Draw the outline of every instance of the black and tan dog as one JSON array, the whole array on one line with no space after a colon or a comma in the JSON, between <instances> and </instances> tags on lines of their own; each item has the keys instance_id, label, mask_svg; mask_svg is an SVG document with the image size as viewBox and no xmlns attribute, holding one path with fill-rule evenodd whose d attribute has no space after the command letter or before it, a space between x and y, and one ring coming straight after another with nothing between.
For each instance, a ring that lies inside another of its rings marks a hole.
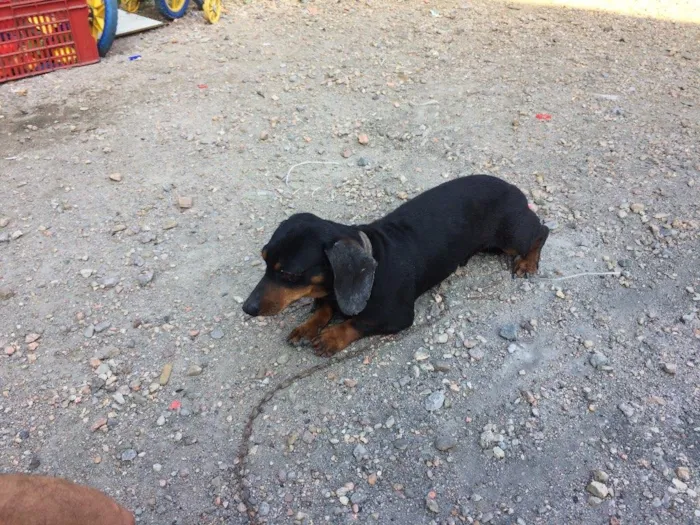
<instances>
[{"instance_id":1,"label":"black and tan dog","mask_svg":"<svg viewBox=\"0 0 700 525\"><path fill-rule=\"evenodd\" d=\"M514 256L513 274L521 277L537 272L542 248L548 238L549 230L529 207L525 195L516 187L498 178L485 175L473 175L446 182L417 196L381 219L366 225L349 226L325 220L308 213L296 214L281 223L261 253L266 265L265 274L243 305L243 311L252 316L267 316L277 314L293 302L304 297L316 298L316 309L310 318L291 332L289 342L310 341L319 355L331 356L364 336L395 333L412 325L414 318L414 303L419 296L442 281L477 253L498 251ZM345 321L327 327L336 312L343 315Z\"/></svg>"}]
</instances>

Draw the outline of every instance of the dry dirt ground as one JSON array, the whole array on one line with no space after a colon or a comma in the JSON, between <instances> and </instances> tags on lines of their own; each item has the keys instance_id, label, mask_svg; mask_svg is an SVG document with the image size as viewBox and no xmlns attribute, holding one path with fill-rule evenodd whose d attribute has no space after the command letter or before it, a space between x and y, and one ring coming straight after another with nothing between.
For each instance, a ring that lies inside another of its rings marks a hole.
<instances>
[{"instance_id":1,"label":"dry dirt ground","mask_svg":"<svg viewBox=\"0 0 700 525\"><path fill-rule=\"evenodd\" d=\"M129 507L144 524L292 523L499 524L683 524L700 522L700 242L700 80L700 26L564 8L465 0L458 2L297 2L232 4L218 26L205 25L198 10L160 30L120 40L101 64L0 85L0 470L54 474L97 487ZM363 353L302 379L275 395L254 422L241 491L237 484L241 438L251 408L284 379L324 361L307 348L290 348L284 337L307 312L303 305L275 318L249 319L239 304L262 274L259 251L281 219L301 209L340 221L370 221L421 191L454 176L478 172L496 174L522 187L553 229L537 279L511 280L505 260L483 255L418 302L415 327L395 337L375 338L353 345ZM556 280L585 272L620 272Z\"/></svg>"}]
</instances>

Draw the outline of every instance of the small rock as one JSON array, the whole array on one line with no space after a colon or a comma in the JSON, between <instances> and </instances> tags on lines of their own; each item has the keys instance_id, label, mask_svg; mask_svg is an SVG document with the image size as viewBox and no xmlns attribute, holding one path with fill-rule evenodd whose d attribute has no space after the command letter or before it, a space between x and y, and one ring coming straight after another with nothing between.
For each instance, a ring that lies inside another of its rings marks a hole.
<instances>
[{"instance_id":1,"label":"small rock","mask_svg":"<svg viewBox=\"0 0 700 525\"><path fill-rule=\"evenodd\" d=\"M92 338L95 332L94 324L93 326L92 324L87 326L83 334L85 338Z\"/></svg>"},{"instance_id":2,"label":"small rock","mask_svg":"<svg viewBox=\"0 0 700 525\"><path fill-rule=\"evenodd\" d=\"M448 342L448 334L444 333L440 333L437 337L437 339L436 339L439 344L444 344Z\"/></svg>"},{"instance_id":3,"label":"small rock","mask_svg":"<svg viewBox=\"0 0 700 525\"><path fill-rule=\"evenodd\" d=\"M673 487L679 491L679 492L684 493L687 491L688 487L686 483L677 478L673 478L672 481Z\"/></svg>"},{"instance_id":4,"label":"small rock","mask_svg":"<svg viewBox=\"0 0 700 525\"><path fill-rule=\"evenodd\" d=\"M439 450L444 452L450 450L456 446L457 442L456 438L450 435L441 435L437 437L434 444L435 448Z\"/></svg>"},{"instance_id":5,"label":"small rock","mask_svg":"<svg viewBox=\"0 0 700 525\"><path fill-rule=\"evenodd\" d=\"M174 228L178 225L177 221L174 220L170 220L163 224L163 230L169 230Z\"/></svg>"},{"instance_id":6,"label":"small rock","mask_svg":"<svg viewBox=\"0 0 700 525\"><path fill-rule=\"evenodd\" d=\"M91 426L91 432L95 432L106 425L107 425L108 421L107 418L100 418L94 422Z\"/></svg>"},{"instance_id":7,"label":"small rock","mask_svg":"<svg viewBox=\"0 0 700 525\"><path fill-rule=\"evenodd\" d=\"M186 375L191 377L193 376L197 376L201 374L203 370L203 368L197 364L193 363L187 368Z\"/></svg>"},{"instance_id":8,"label":"small rock","mask_svg":"<svg viewBox=\"0 0 700 525\"><path fill-rule=\"evenodd\" d=\"M138 275L137 280L140 286L145 286L153 280L155 273L153 270L145 270Z\"/></svg>"},{"instance_id":9,"label":"small rock","mask_svg":"<svg viewBox=\"0 0 700 525\"><path fill-rule=\"evenodd\" d=\"M605 472L601 470L596 470L593 472L593 476L595 480L601 483L606 483L609 479L609 475Z\"/></svg>"},{"instance_id":10,"label":"small rock","mask_svg":"<svg viewBox=\"0 0 700 525\"><path fill-rule=\"evenodd\" d=\"M601 352L596 351L591 354L589 358L589 362L594 368L599 369L608 364L609 360L607 356Z\"/></svg>"},{"instance_id":11,"label":"small rock","mask_svg":"<svg viewBox=\"0 0 700 525\"><path fill-rule=\"evenodd\" d=\"M424 404L426 410L430 411L434 411L439 410L443 406L445 399L444 392L440 391L435 391L426 397Z\"/></svg>"},{"instance_id":12,"label":"small rock","mask_svg":"<svg viewBox=\"0 0 700 525\"><path fill-rule=\"evenodd\" d=\"M424 348L419 348L415 353L413 358L417 361L424 361L430 358L430 354L423 349Z\"/></svg>"},{"instance_id":13,"label":"small rock","mask_svg":"<svg viewBox=\"0 0 700 525\"><path fill-rule=\"evenodd\" d=\"M173 365L172 363L168 363L163 366L163 367L159 380L159 384L162 386L168 385L167 384L170 378L171 372L172 374Z\"/></svg>"},{"instance_id":14,"label":"small rock","mask_svg":"<svg viewBox=\"0 0 700 525\"><path fill-rule=\"evenodd\" d=\"M409 444L408 440L404 438L399 438L399 439L394 440L393 445L397 450L404 451L408 448Z\"/></svg>"},{"instance_id":15,"label":"small rock","mask_svg":"<svg viewBox=\"0 0 700 525\"><path fill-rule=\"evenodd\" d=\"M219 327L215 327L209 334L212 339L217 340L222 339L224 335L223 330Z\"/></svg>"},{"instance_id":16,"label":"small rock","mask_svg":"<svg viewBox=\"0 0 700 525\"><path fill-rule=\"evenodd\" d=\"M269 131L265 130L263 130L260 134L259 136L259 140L263 141L267 141L269 138Z\"/></svg>"},{"instance_id":17,"label":"small rock","mask_svg":"<svg viewBox=\"0 0 700 525\"><path fill-rule=\"evenodd\" d=\"M664 362L662 365L662 370L666 373L670 375L675 375L677 372L677 365L673 363L668 362Z\"/></svg>"},{"instance_id":18,"label":"small rock","mask_svg":"<svg viewBox=\"0 0 700 525\"><path fill-rule=\"evenodd\" d=\"M603 483L596 481L591 481L586 488L585 490L594 496L602 499L606 498L608 494L608 490L607 486Z\"/></svg>"},{"instance_id":19,"label":"small rock","mask_svg":"<svg viewBox=\"0 0 700 525\"><path fill-rule=\"evenodd\" d=\"M688 467L682 466L680 466L676 468L676 477L682 481L686 482L690 480L690 471Z\"/></svg>"},{"instance_id":20,"label":"small rock","mask_svg":"<svg viewBox=\"0 0 700 525\"><path fill-rule=\"evenodd\" d=\"M426 499L426 506L428 510L436 514L440 513L440 509L438 504L435 500L435 499L429 497L427 498Z\"/></svg>"},{"instance_id":21,"label":"small rock","mask_svg":"<svg viewBox=\"0 0 700 525\"><path fill-rule=\"evenodd\" d=\"M634 416L635 412L634 408L631 405L627 403L622 403L618 405L618 409L628 418L632 418Z\"/></svg>"},{"instance_id":22,"label":"small rock","mask_svg":"<svg viewBox=\"0 0 700 525\"><path fill-rule=\"evenodd\" d=\"M109 179L115 182L121 182L122 178L122 175L119 173L113 173L109 175Z\"/></svg>"},{"instance_id":23,"label":"small rock","mask_svg":"<svg viewBox=\"0 0 700 525\"><path fill-rule=\"evenodd\" d=\"M259 506L258 510L258 514L263 517L268 515L270 511L270 505L266 502L262 502Z\"/></svg>"},{"instance_id":24,"label":"small rock","mask_svg":"<svg viewBox=\"0 0 700 525\"><path fill-rule=\"evenodd\" d=\"M589 505L593 507L597 507L601 505L603 503L603 499L600 498L595 496L589 496L588 501Z\"/></svg>"},{"instance_id":25,"label":"small rock","mask_svg":"<svg viewBox=\"0 0 700 525\"><path fill-rule=\"evenodd\" d=\"M484 351L478 348L474 348L470 350L469 349L469 353L470 357L476 361L480 361L484 358L485 354Z\"/></svg>"},{"instance_id":26,"label":"small rock","mask_svg":"<svg viewBox=\"0 0 700 525\"><path fill-rule=\"evenodd\" d=\"M40 334L32 333L25 335L25 343L29 344L32 343L36 342L41 336Z\"/></svg>"},{"instance_id":27,"label":"small rock","mask_svg":"<svg viewBox=\"0 0 700 525\"><path fill-rule=\"evenodd\" d=\"M395 420L393 416L390 416L385 422L384 424L386 428L392 428L395 423Z\"/></svg>"},{"instance_id":28,"label":"small rock","mask_svg":"<svg viewBox=\"0 0 700 525\"><path fill-rule=\"evenodd\" d=\"M193 200L192 197L185 196L182 196L178 197L178 205L180 209L187 209L192 208L193 204Z\"/></svg>"},{"instance_id":29,"label":"small rock","mask_svg":"<svg viewBox=\"0 0 700 525\"><path fill-rule=\"evenodd\" d=\"M500 460L505 458L505 451L498 446L495 446L492 450L492 452L495 458Z\"/></svg>"},{"instance_id":30,"label":"small rock","mask_svg":"<svg viewBox=\"0 0 700 525\"><path fill-rule=\"evenodd\" d=\"M106 288L112 288L116 286L119 282L120 280L119 276L115 275L106 275L100 280L100 284Z\"/></svg>"},{"instance_id":31,"label":"small rock","mask_svg":"<svg viewBox=\"0 0 700 525\"><path fill-rule=\"evenodd\" d=\"M13 290L8 287L0 287L0 300L8 300L14 297L15 293Z\"/></svg>"},{"instance_id":32,"label":"small rock","mask_svg":"<svg viewBox=\"0 0 700 525\"><path fill-rule=\"evenodd\" d=\"M346 387L350 388L354 388L356 387L358 383L357 380L349 378L345 378L343 382Z\"/></svg>"},{"instance_id":33,"label":"small rock","mask_svg":"<svg viewBox=\"0 0 700 525\"><path fill-rule=\"evenodd\" d=\"M282 353L276 360L276 361L279 365L283 365L287 363L289 360L289 354L285 353Z\"/></svg>"},{"instance_id":34,"label":"small rock","mask_svg":"<svg viewBox=\"0 0 700 525\"><path fill-rule=\"evenodd\" d=\"M24 234L21 230L17 230L11 234L11 238L12 240L16 240L23 236Z\"/></svg>"},{"instance_id":35,"label":"small rock","mask_svg":"<svg viewBox=\"0 0 700 525\"><path fill-rule=\"evenodd\" d=\"M2 217L4 218L0 218L0 228L4 228L9 225L10 219L7 217Z\"/></svg>"},{"instance_id":36,"label":"small rock","mask_svg":"<svg viewBox=\"0 0 700 525\"><path fill-rule=\"evenodd\" d=\"M153 471L157 473L162 471L162 465L158 463L154 463L152 467Z\"/></svg>"},{"instance_id":37,"label":"small rock","mask_svg":"<svg viewBox=\"0 0 700 525\"><path fill-rule=\"evenodd\" d=\"M517 325L511 323L506 325L505 325L500 329L499 333L500 337L509 341L517 341Z\"/></svg>"},{"instance_id":38,"label":"small rock","mask_svg":"<svg viewBox=\"0 0 700 525\"><path fill-rule=\"evenodd\" d=\"M588 349L592 349L594 345L594 342L591 340L584 340L583 343L584 348Z\"/></svg>"},{"instance_id":39,"label":"small rock","mask_svg":"<svg viewBox=\"0 0 700 525\"><path fill-rule=\"evenodd\" d=\"M137 454L136 450L132 449L125 449L121 454L121 460L125 462L130 462L134 460L137 456Z\"/></svg>"},{"instance_id":40,"label":"small rock","mask_svg":"<svg viewBox=\"0 0 700 525\"><path fill-rule=\"evenodd\" d=\"M8 233L6 232L0 232L0 243L9 243L10 239L10 237Z\"/></svg>"},{"instance_id":41,"label":"small rock","mask_svg":"<svg viewBox=\"0 0 700 525\"><path fill-rule=\"evenodd\" d=\"M156 422L157 426L161 426L165 425L166 421L166 419L164 415L160 415L157 420Z\"/></svg>"},{"instance_id":42,"label":"small rock","mask_svg":"<svg viewBox=\"0 0 700 525\"><path fill-rule=\"evenodd\" d=\"M99 323L95 325L94 324L94 329L95 333L99 333L103 332L111 327L111 322L107 321L103 321Z\"/></svg>"},{"instance_id":43,"label":"small rock","mask_svg":"<svg viewBox=\"0 0 700 525\"><path fill-rule=\"evenodd\" d=\"M358 135L358 143L362 145L367 145L369 142L369 137L367 134L363 133L362 133Z\"/></svg>"},{"instance_id":44,"label":"small rock","mask_svg":"<svg viewBox=\"0 0 700 525\"><path fill-rule=\"evenodd\" d=\"M367 458L368 457L368 453L367 449L361 444L357 444L353 450L353 456L354 456L356 460L360 461Z\"/></svg>"},{"instance_id":45,"label":"small rock","mask_svg":"<svg viewBox=\"0 0 700 525\"><path fill-rule=\"evenodd\" d=\"M360 157L357 161L357 165L360 167L365 167L369 165L369 160L363 157Z\"/></svg>"},{"instance_id":46,"label":"small rock","mask_svg":"<svg viewBox=\"0 0 700 525\"><path fill-rule=\"evenodd\" d=\"M433 364L435 372L436 371L446 373L450 371L451 369L451 365L449 361L443 360L438 360Z\"/></svg>"},{"instance_id":47,"label":"small rock","mask_svg":"<svg viewBox=\"0 0 700 525\"><path fill-rule=\"evenodd\" d=\"M91 277L93 275L94 271L93 269L85 268L86 269L81 269L80 272L79 272L82 277L87 278Z\"/></svg>"},{"instance_id":48,"label":"small rock","mask_svg":"<svg viewBox=\"0 0 700 525\"><path fill-rule=\"evenodd\" d=\"M344 158L349 158L352 154L352 153L350 149L346 149L342 151L341 156Z\"/></svg>"},{"instance_id":49,"label":"small rock","mask_svg":"<svg viewBox=\"0 0 700 525\"><path fill-rule=\"evenodd\" d=\"M634 213L638 214L642 214L644 212L645 208L644 204L638 203L632 203L630 206L630 210Z\"/></svg>"}]
</instances>

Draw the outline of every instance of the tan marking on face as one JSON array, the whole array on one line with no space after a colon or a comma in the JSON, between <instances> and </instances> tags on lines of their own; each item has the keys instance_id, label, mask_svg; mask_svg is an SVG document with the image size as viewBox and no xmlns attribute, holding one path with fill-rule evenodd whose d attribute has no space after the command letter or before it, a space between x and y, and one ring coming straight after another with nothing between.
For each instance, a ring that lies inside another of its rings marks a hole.
<instances>
[{"instance_id":1,"label":"tan marking on face","mask_svg":"<svg viewBox=\"0 0 700 525\"><path fill-rule=\"evenodd\" d=\"M268 253L267 250L263 249L261 253L263 260L266 260L267 258Z\"/></svg>"},{"instance_id":2,"label":"tan marking on face","mask_svg":"<svg viewBox=\"0 0 700 525\"><path fill-rule=\"evenodd\" d=\"M281 268L281 262L278 261L273 267L275 271L279 271Z\"/></svg>"},{"instance_id":3,"label":"tan marking on face","mask_svg":"<svg viewBox=\"0 0 700 525\"><path fill-rule=\"evenodd\" d=\"M280 312L295 301L305 297L318 298L324 297L329 294L325 289L317 285L310 285L302 287L287 288L273 283L266 285L260 304L260 315L267 316L274 315Z\"/></svg>"},{"instance_id":4,"label":"tan marking on face","mask_svg":"<svg viewBox=\"0 0 700 525\"><path fill-rule=\"evenodd\" d=\"M311 277L310 281L315 284L319 284L324 282L325 278L323 274L319 274Z\"/></svg>"}]
</instances>

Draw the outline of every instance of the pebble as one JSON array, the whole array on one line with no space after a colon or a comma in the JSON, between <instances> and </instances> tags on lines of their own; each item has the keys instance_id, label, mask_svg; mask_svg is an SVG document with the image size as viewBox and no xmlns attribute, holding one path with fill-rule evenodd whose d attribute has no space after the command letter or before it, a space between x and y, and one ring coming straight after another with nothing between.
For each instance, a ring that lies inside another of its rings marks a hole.
<instances>
[{"instance_id":1,"label":"pebble","mask_svg":"<svg viewBox=\"0 0 700 525\"><path fill-rule=\"evenodd\" d=\"M125 449L121 454L121 460L126 462L130 462L134 460L137 456L137 454L136 450L132 449Z\"/></svg>"},{"instance_id":2,"label":"pebble","mask_svg":"<svg viewBox=\"0 0 700 525\"><path fill-rule=\"evenodd\" d=\"M111 327L111 322L107 321L103 321L93 326L96 333L99 333L103 332Z\"/></svg>"},{"instance_id":3,"label":"pebble","mask_svg":"<svg viewBox=\"0 0 700 525\"><path fill-rule=\"evenodd\" d=\"M6 217L2 217L4 218L0 218L0 228L4 228L9 225L10 221L10 219Z\"/></svg>"},{"instance_id":4,"label":"pebble","mask_svg":"<svg viewBox=\"0 0 700 525\"><path fill-rule=\"evenodd\" d=\"M157 473L162 471L162 465L158 463L154 463L152 467L153 471Z\"/></svg>"},{"instance_id":5,"label":"pebble","mask_svg":"<svg viewBox=\"0 0 700 525\"><path fill-rule=\"evenodd\" d=\"M404 451L408 448L409 443L407 439L403 438L399 438L399 439L394 440L393 445L397 450Z\"/></svg>"},{"instance_id":6,"label":"pebble","mask_svg":"<svg viewBox=\"0 0 700 525\"><path fill-rule=\"evenodd\" d=\"M690 480L690 471L688 467L682 466L680 466L676 468L676 476L682 481L686 482Z\"/></svg>"},{"instance_id":7,"label":"pebble","mask_svg":"<svg viewBox=\"0 0 700 525\"><path fill-rule=\"evenodd\" d=\"M10 240L9 234L6 232L0 232L0 243L8 243Z\"/></svg>"},{"instance_id":8,"label":"pebble","mask_svg":"<svg viewBox=\"0 0 700 525\"><path fill-rule=\"evenodd\" d=\"M683 493L687 491L688 487L686 483L677 478L672 478L672 483L675 489L676 489L680 492Z\"/></svg>"},{"instance_id":9,"label":"pebble","mask_svg":"<svg viewBox=\"0 0 700 525\"><path fill-rule=\"evenodd\" d=\"M440 344L444 344L448 342L448 334L444 333L440 333L437 338L437 342Z\"/></svg>"},{"instance_id":10,"label":"pebble","mask_svg":"<svg viewBox=\"0 0 700 525\"><path fill-rule=\"evenodd\" d=\"M369 165L370 164L369 160L364 157L360 157L357 161L357 165L360 167L365 167Z\"/></svg>"},{"instance_id":11,"label":"pebble","mask_svg":"<svg viewBox=\"0 0 700 525\"><path fill-rule=\"evenodd\" d=\"M106 288L112 288L116 286L119 282L120 278L116 275L106 275L100 280L100 284Z\"/></svg>"},{"instance_id":12,"label":"pebble","mask_svg":"<svg viewBox=\"0 0 700 525\"><path fill-rule=\"evenodd\" d=\"M180 209L187 209L192 208L193 204L193 200L192 197L185 196L182 196L178 197L178 205Z\"/></svg>"},{"instance_id":13,"label":"pebble","mask_svg":"<svg viewBox=\"0 0 700 525\"><path fill-rule=\"evenodd\" d=\"M508 346L507 350L509 354L512 354L520 350L520 346L518 344L514 343L510 343Z\"/></svg>"},{"instance_id":14,"label":"pebble","mask_svg":"<svg viewBox=\"0 0 700 525\"><path fill-rule=\"evenodd\" d=\"M95 270L88 268L84 268L86 269L81 269L79 273L80 273L82 277L87 278L91 277L93 275L94 271Z\"/></svg>"},{"instance_id":15,"label":"pebble","mask_svg":"<svg viewBox=\"0 0 700 525\"><path fill-rule=\"evenodd\" d=\"M413 358L417 361L424 361L430 358L430 354L422 348L419 348L415 353Z\"/></svg>"},{"instance_id":16,"label":"pebble","mask_svg":"<svg viewBox=\"0 0 700 525\"><path fill-rule=\"evenodd\" d=\"M289 360L289 354L285 353L277 357L276 361L279 365L283 365L287 363Z\"/></svg>"},{"instance_id":17,"label":"pebble","mask_svg":"<svg viewBox=\"0 0 700 525\"><path fill-rule=\"evenodd\" d=\"M509 341L517 341L517 325L510 323L505 325L500 329L499 333L500 337Z\"/></svg>"},{"instance_id":18,"label":"pebble","mask_svg":"<svg viewBox=\"0 0 700 525\"><path fill-rule=\"evenodd\" d=\"M438 360L440 361L436 361L433 365L435 371L446 373L450 371L451 369L451 365L449 361L442 360Z\"/></svg>"},{"instance_id":19,"label":"pebble","mask_svg":"<svg viewBox=\"0 0 700 525\"><path fill-rule=\"evenodd\" d=\"M485 354L484 351L478 348L474 348L469 351L469 353L470 357L476 361L480 361L484 358Z\"/></svg>"},{"instance_id":20,"label":"pebble","mask_svg":"<svg viewBox=\"0 0 700 525\"><path fill-rule=\"evenodd\" d=\"M119 173L112 173L109 175L109 179L115 182L121 182L122 180L122 175Z\"/></svg>"},{"instance_id":21,"label":"pebble","mask_svg":"<svg viewBox=\"0 0 700 525\"><path fill-rule=\"evenodd\" d=\"M191 377L200 375L202 373L203 369L200 365L193 363L187 368L186 375Z\"/></svg>"},{"instance_id":22,"label":"pebble","mask_svg":"<svg viewBox=\"0 0 700 525\"><path fill-rule=\"evenodd\" d=\"M358 143L362 145L366 145L369 144L369 137L367 134L363 133L362 133L358 135Z\"/></svg>"},{"instance_id":23,"label":"pebble","mask_svg":"<svg viewBox=\"0 0 700 525\"><path fill-rule=\"evenodd\" d=\"M618 409L628 418L632 418L634 416L635 412L634 408L632 406L627 403L622 403L618 405Z\"/></svg>"},{"instance_id":24,"label":"pebble","mask_svg":"<svg viewBox=\"0 0 700 525\"><path fill-rule=\"evenodd\" d=\"M91 325L88 325L84 331L84 334L83 334L85 338L90 338L94 336L95 330L94 325L90 324Z\"/></svg>"},{"instance_id":25,"label":"pebble","mask_svg":"<svg viewBox=\"0 0 700 525\"><path fill-rule=\"evenodd\" d=\"M14 240L18 239L24 235L24 234L21 230L17 230L11 234L11 239Z\"/></svg>"},{"instance_id":26,"label":"pebble","mask_svg":"<svg viewBox=\"0 0 700 525\"><path fill-rule=\"evenodd\" d=\"M155 273L153 270L145 270L138 275L137 280L140 286L145 286L153 280Z\"/></svg>"},{"instance_id":27,"label":"pebble","mask_svg":"<svg viewBox=\"0 0 700 525\"><path fill-rule=\"evenodd\" d=\"M161 426L165 425L166 419L164 415L160 415L162 416L159 416L156 422L157 426Z\"/></svg>"},{"instance_id":28,"label":"pebble","mask_svg":"<svg viewBox=\"0 0 700 525\"><path fill-rule=\"evenodd\" d=\"M108 421L107 418L100 418L94 422L91 426L91 432L95 432L106 425L107 425Z\"/></svg>"},{"instance_id":29,"label":"pebble","mask_svg":"<svg viewBox=\"0 0 700 525\"><path fill-rule=\"evenodd\" d=\"M347 378L343 380L344 385L349 388L354 388L356 387L358 383L357 380L349 378Z\"/></svg>"},{"instance_id":30,"label":"pebble","mask_svg":"<svg viewBox=\"0 0 700 525\"><path fill-rule=\"evenodd\" d=\"M217 340L222 339L224 335L223 330L219 327L215 327L209 334L212 339Z\"/></svg>"},{"instance_id":31,"label":"pebble","mask_svg":"<svg viewBox=\"0 0 700 525\"><path fill-rule=\"evenodd\" d=\"M364 459L368 457L368 452L366 448L361 444L357 444L353 450L353 455L355 459L359 461Z\"/></svg>"},{"instance_id":32,"label":"pebble","mask_svg":"<svg viewBox=\"0 0 700 525\"><path fill-rule=\"evenodd\" d=\"M434 411L439 410L443 406L445 399L444 391L437 391L430 394L425 400L424 405L427 411Z\"/></svg>"},{"instance_id":33,"label":"pebble","mask_svg":"<svg viewBox=\"0 0 700 525\"><path fill-rule=\"evenodd\" d=\"M395 420L393 416L390 416L385 422L385 427L388 428L392 428L395 423Z\"/></svg>"},{"instance_id":34,"label":"pebble","mask_svg":"<svg viewBox=\"0 0 700 525\"><path fill-rule=\"evenodd\" d=\"M15 293L13 290L8 287L0 287L0 300L8 300L14 297Z\"/></svg>"},{"instance_id":35,"label":"pebble","mask_svg":"<svg viewBox=\"0 0 700 525\"><path fill-rule=\"evenodd\" d=\"M437 437L434 443L435 448L440 451L444 452L453 449L457 444L456 438L448 434L444 434Z\"/></svg>"},{"instance_id":36,"label":"pebble","mask_svg":"<svg viewBox=\"0 0 700 525\"><path fill-rule=\"evenodd\" d=\"M500 460L505 458L505 451L498 446L495 446L492 450L493 454L495 458Z\"/></svg>"},{"instance_id":37,"label":"pebble","mask_svg":"<svg viewBox=\"0 0 700 525\"><path fill-rule=\"evenodd\" d=\"M258 514L263 517L268 515L270 511L270 505L266 502L262 502L259 507L258 510Z\"/></svg>"},{"instance_id":38,"label":"pebble","mask_svg":"<svg viewBox=\"0 0 700 525\"><path fill-rule=\"evenodd\" d=\"M665 362L662 365L662 370L666 373L670 375L675 375L677 372L677 365L673 363Z\"/></svg>"},{"instance_id":39,"label":"pebble","mask_svg":"<svg viewBox=\"0 0 700 525\"><path fill-rule=\"evenodd\" d=\"M608 494L608 490L607 486L603 483L596 481L591 481L586 488L586 491L596 497L601 499L605 499Z\"/></svg>"},{"instance_id":40,"label":"pebble","mask_svg":"<svg viewBox=\"0 0 700 525\"><path fill-rule=\"evenodd\" d=\"M159 384L162 386L168 385L167 384L170 378L171 372L172 374L173 364L171 363L166 363L163 367L159 380Z\"/></svg>"},{"instance_id":41,"label":"pebble","mask_svg":"<svg viewBox=\"0 0 700 525\"><path fill-rule=\"evenodd\" d=\"M594 368L599 369L604 366L608 364L609 360L607 356L601 352L597 351L594 351L589 358L589 362Z\"/></svg>"},{"instance_id":42,"label":"pebble","mask_svg":"<svg viewBox=\"0 0 700 525\"><path fill-rule=\"evenodd\" d=\"M601 483L606 483L609 479L609 475L604 471L600 470L596 470L593 472L593 476L595 480Z\"/></svg>"},{"instance_id":43,"label":"pebble","mask_svg":"<svg viewBox=\"0 0 700 525\"><path fill-rule=\"evenodd\" d=\"M433 498L427 497L426 500L426 506L428 510L436 514L440 512L440 509L438 503Z\"/></svg>"}]
</instances>

